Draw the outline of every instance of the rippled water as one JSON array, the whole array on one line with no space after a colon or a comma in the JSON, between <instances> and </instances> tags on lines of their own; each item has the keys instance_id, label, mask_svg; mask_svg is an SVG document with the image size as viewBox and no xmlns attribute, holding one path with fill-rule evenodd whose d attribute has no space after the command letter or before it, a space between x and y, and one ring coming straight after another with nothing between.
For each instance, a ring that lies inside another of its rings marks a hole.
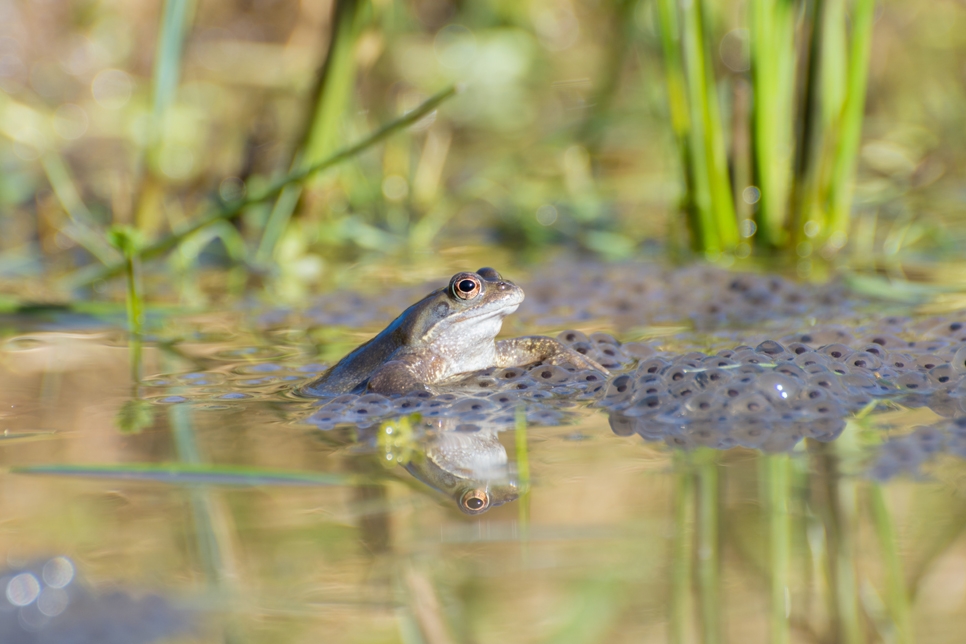
<instances>
[{"instance_id":1,"label":"rippled water","mask_svg":"<svg viewBox=\"0 0 966 644\"><path fill-rule=\"evenodd\" d=\"M783 641L958 641L956 625L966 619L966 475L966 313L935 316L861 297L840 286L801 286L780 278L737 274L702 267L675 271L636 265L553 266L520 281L529 298L504 327L509 334L551 333L606 366L610 373L545 366L488 370L448 384L439 396L306 398L298 388L437 284L377 295L331 293L299 310L249 308L159 320L132 367L132 351L123 333L96 319L8 319L0 356L1 555L0 642L226 641L281 642ZM69 584L46 570L72 570Z\"/></svg>"}]
</instances>

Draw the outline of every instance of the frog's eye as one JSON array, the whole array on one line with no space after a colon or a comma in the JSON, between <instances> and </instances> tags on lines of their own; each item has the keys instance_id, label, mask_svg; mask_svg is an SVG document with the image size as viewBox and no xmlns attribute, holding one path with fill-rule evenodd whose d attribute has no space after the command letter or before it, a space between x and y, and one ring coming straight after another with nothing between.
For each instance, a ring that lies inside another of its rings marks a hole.
<instances>
[{"instance_id":1,"label":"frog's eye","mask_svg":"<svg viewBox=\"0 0 966 644\"><path fill-rule=\"evenodd\" d=\"M457 297L464 300L469 300L478 296L481 291L482 286L480 280L474 276L465 275L456 277L453 282L452 287L453 294Z\"/></svg>"},{"instance_id":2,"label":"frog's eye","mask_svg":"<svg viewBox=\"0 0 966 644\"><path fill-rule=\"evenodd\" d=\"M488 509L490 504L489 498L485 490L479 489L474 489L464 493L459 502L460 510L467 514L473 515L482 513Z\"/></svg>"}]
</instances>

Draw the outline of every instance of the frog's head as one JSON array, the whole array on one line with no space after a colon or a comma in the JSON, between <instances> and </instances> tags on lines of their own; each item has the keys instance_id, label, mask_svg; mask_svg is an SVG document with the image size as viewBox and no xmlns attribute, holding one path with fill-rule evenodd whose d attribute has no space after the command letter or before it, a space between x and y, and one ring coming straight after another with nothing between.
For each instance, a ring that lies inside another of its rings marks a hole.
<instances>
[{"instance_id":1,"label":"frog's head","mask_svg":"<svg viewBox=\"0 0 966 644\"><path fill-rule=\"evenodd\" d=\"M412 307L403 317L409 322L406 336L410 344L430 344L443 348L452 348L458 352L483 342L492 341L500 331L503 318L516 310L524 298L523 290L504 278L494 269L484 267L475 272L461 272L453 276L446 287L436 290Z\"/></svg>"}]
</instances>

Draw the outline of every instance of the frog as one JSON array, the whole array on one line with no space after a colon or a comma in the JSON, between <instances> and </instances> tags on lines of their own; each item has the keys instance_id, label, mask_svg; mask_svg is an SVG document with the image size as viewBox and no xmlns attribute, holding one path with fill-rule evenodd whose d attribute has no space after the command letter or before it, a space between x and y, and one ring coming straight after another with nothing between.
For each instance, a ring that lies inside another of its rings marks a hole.
<instances>
[{"instance_id":1,"label":"frog","mask_svg":"<svg viewBox=\"0 0 966 644\"><path fill-rule=\"evenodd\" d=\"M492 367L520 367L537 363L567 366L578 370L593 369L606 375L609 371L595 361L553 338L538 335L497 340L504 318L517 310L524 299L523 289L500 275L494 268L484 267L474 272L460 272L453 275L446 286L433 291L409 307L376 336L356 348L302 389L303 394L320 397L347 394L378 393L384 395L437 394L439 386L460 376Z\"/></svg>"}]
</instances>

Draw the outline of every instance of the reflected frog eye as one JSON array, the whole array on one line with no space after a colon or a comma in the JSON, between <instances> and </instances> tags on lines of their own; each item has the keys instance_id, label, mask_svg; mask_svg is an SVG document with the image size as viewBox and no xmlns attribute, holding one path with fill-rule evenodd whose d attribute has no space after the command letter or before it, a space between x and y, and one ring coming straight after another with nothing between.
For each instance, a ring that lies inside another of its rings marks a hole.
<instances>
[{"instance_id":1,"label":"reflected frog eye","mask_svg":"<svg viewBox=\"0 0 966 644\"><path fill-rule=\"evenodd\" d=\"M478 296L481 291L482 286L479 278L468 276L461 276L453 280L452 290L454 295L459 298L465 300L469 300Z\"/></svg>"},{"instance_id":2,"label":"reflected frog eye","mask_svg":"<svg viewBox=\"0 0 966 644\"><path fill-rule=\"evenodd\" d=\"M483 490L469 490L460 498L459 507L464 513L473 515L482 513L488 509L490 503L487 493Z\"/></svg>"}]
</instances>

